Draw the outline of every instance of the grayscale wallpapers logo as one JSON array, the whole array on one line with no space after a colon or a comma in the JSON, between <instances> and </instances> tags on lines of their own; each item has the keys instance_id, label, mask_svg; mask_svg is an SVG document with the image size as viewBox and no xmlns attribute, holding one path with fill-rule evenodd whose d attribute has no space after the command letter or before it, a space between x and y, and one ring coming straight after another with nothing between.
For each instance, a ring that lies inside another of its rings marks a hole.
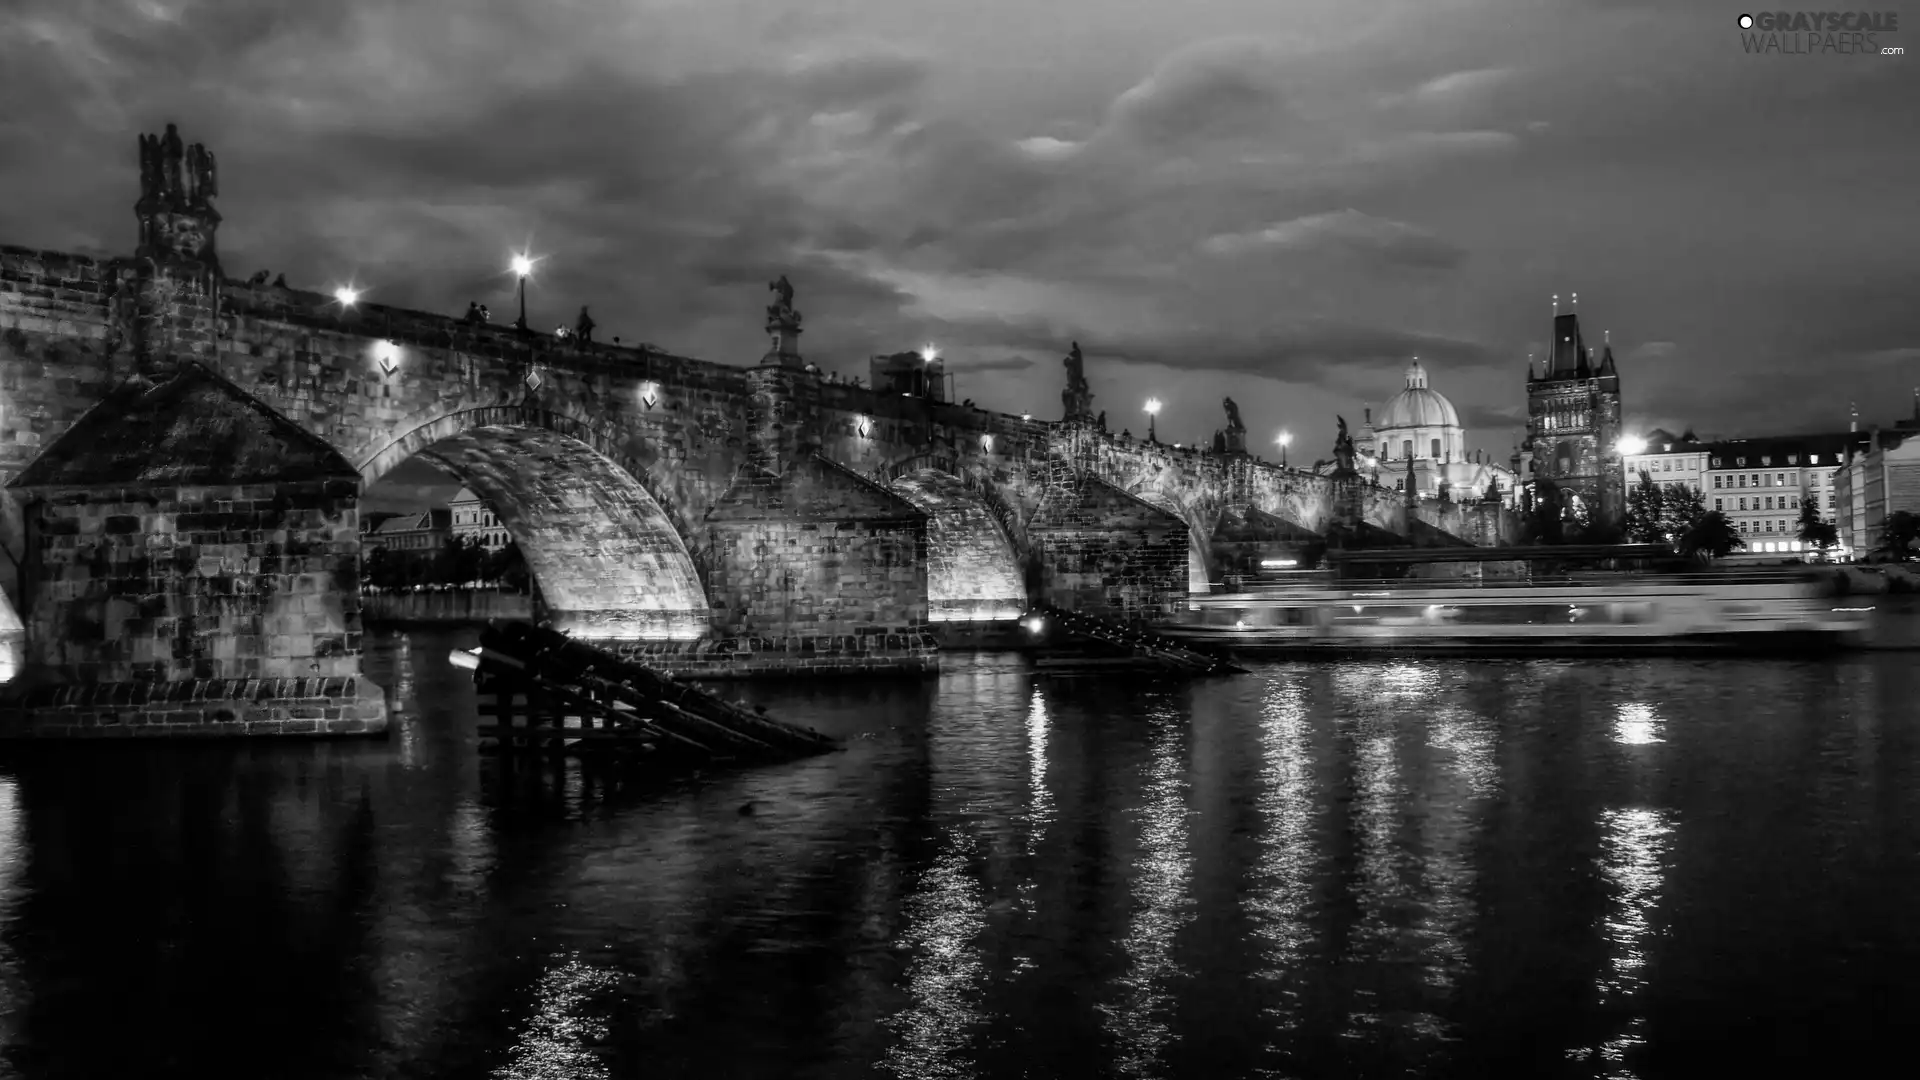
<instances>
[{"instance_id":1,"label":"grayscale wallpapers logo","mask_svg":"<svg viewBox=\"0 0 1920 1080\"><path fill-rule=\"evenodd\" d=\"M1737 20L1743 49L1748 54L1902 56L1906 52L1903 47L1888 45L1879 39L1880 35L1896 33L1898 29L1898 12L1765 12L1739 15Z\"/></svg>"}]
</instances>

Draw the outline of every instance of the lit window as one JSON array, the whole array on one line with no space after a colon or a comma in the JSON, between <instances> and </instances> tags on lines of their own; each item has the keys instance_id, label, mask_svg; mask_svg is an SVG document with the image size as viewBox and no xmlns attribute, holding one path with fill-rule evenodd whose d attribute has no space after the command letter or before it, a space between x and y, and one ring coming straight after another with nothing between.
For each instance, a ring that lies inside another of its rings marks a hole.
<instances>
[{"instance_id":1,"label":"lit window","mask_svg":"<svg viewBox=\"0 0 1920 1080\"><path fill-rule=\"evenodd\" d=\"M1787 464L1793 465L1798 463L1798 454L1789 454L1787 457Z\"/></svg>"}]
</instances>

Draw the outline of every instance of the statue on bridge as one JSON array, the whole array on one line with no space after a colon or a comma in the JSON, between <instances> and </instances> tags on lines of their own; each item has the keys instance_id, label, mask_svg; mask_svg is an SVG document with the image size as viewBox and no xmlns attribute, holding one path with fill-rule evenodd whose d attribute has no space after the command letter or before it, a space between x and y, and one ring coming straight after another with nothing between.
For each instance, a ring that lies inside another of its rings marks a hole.
<instances>
[{"instance_id":1,"label":"statue on bridge","mask_svg":"<svg viewBox=\"0 0 1920 1080\"><path fill-rule=\"evenodd\" d=\"M768 307L768 314L772 317L787 317L797 321L798 313L793 305L795 290L783 273L776 281L770 283L769 288L776 296L776 302Z\"/></svg>"},{"instance_id":2,"label":"statue on bridge","mask_svg":"<svg viewBox=\"0 0 1920 1080\"><path fill-rule=\"evenodd\" d=\"M581 309L574 331L574 335L579 342L591 344L593 332L597 325L590 316L588 306L584 305Z\"/></svg>"},{"instance_id":3,"label":"statue on bridge","mask_svg":"<svg viewBox=\"0 0 1920 1080\"><path fill-rule=\"evenodd\" d=\"M1230 397L1223 399L1223 407L1227 416L1227 427L1216 435L1216 453L1242 455L1247 454L1246 441L1246 428L1237 405Z\"/></svg>"},{"instance_id":4,"label":"statue on bridge","mask_svg":"<svg viewBox=\"0 0 1920 1080\"><path fill-rule=\"evenodd\" d=\"M1334 449L1335 472L1345 474L1353 474L1356 457L1355 445L1343 416L1336 416L1338 428Z\"/></svg>"},{"instance_id":5,"label":"statue on bridge","mask_svg":"<svg viewBox=\"0 0 1920 1080\"><path fill-rule=\"evenodd\" d=\"M1067 372L1067 383L1062 392L1062 399L1065 410L1064 420L1085 420L1094 418L1091 408L1093 396L1084 372L1084 358L1080 346L1074 340L1068 355L1062 362Z\"/></svg>"}]
</instances>

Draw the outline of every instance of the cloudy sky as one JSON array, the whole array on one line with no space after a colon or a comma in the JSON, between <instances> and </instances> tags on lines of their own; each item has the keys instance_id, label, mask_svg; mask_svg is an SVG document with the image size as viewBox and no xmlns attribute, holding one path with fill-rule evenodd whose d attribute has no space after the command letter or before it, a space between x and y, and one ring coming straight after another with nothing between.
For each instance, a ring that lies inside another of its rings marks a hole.
<instances>
[{"instance_id":1,"label":"cloudy sky","mask_svg":"<svg viewBox=\"0 0 1920 1080\"><path fill-rule=\"evenodd\" d=\"M0 242L116 254L133 246L137 134L174 120L221 159L222 257L235 277L269 268L310 289L353 279L379 301L455 313L473 298L509 309L508 254L524 244L544 259L531 292L536 322L556 325L590 303L602 333L742 365L758 359L767 280L789 273L808 321L802 351L826 368L862 375L868 355L935 342L958 375L960 394L992 408L1057 416L1067 342L1082 342L1099 408L1138 432L1147 396L1164 399L1163 439L1209 438L1231 394L1259 443L1288 428L1300 457L1323 456L1334 420L1391 397L1415 354L1467 418L1469 445L1505 456L1518 438L1527 354L1544 350L1553 294L1575 293L1594 342L1611 330L1633 427L1692 425L1706 435L1839 428L1856 399L1870 421L1901 415L1920 374L1920 57L1745 55L1732 4L1694 0L794 0L7 0L0 16ZM1896 37L1920 39L1920 7Z\"/></svg>"}]
</instances>

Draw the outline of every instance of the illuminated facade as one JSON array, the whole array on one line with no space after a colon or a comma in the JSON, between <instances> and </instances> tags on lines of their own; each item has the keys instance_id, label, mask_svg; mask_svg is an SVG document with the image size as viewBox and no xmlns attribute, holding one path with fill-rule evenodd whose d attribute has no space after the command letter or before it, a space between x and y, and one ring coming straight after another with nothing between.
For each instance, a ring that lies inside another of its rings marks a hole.
<instances>
[{"instance_id":1,"label":"illuminated facade","mask_svg":"<svg viewBox=\"0 0 1920 1080\"><path fill-rule=\"evenodd\" d=\"M447 504L451 517L451 532L454 537L464 538L489 550L503 549L510 541L508 531L485 501L469 489L464 488Z\"/></svg>"},{"instance_id":2,"label":"illuminated facade","mask_svg":"<svg viewBox=\"0 0 1920 1080\"><path fill-rule=\"evenodd\" d=\"M1920 514L1920 393L1916 394L1914 417L1889 429L1878 429L1857 437L1862 440L1833 479L1832 493L1837 509L1837 525L1843 543L1854 552L1870 553L1883 543L1887 517L1901 511Z\"/></svg>"},{"instance_id":3,"label":"illuminated facade","mask_svg":"<svg viewBox=\"0 0 1920 1080\"><path fill-rule=\"evenodd\" d=\"M1788 555L1808 549L1798 537L1798 520L1804 504L1812 501L1825 520L1834 520L1840 503L1835 480L1849 454L1862 448L1869 437L1864 432L1731 440L1710 443L1705 489L1708 508L1723 513L1747 544L1747 555ZM1851 554L1854 547L1843 539L1842 558Z\"/></svg>"},{"instance_id":4,"label":"illuminated facade","mask_svg":"<svg viewBox=\"0 0 1920 1080\"><path fill-rule=\"evenodd\" d=\"M1709 445L1697 439L1690 429L1677 437L1662 429L1655 429L1644 436L1625 438L1622 443L1623 481L1629 490L1640 483L1641 473L1645 474L1662 488L1680 487L1705 494L1710 453Z\"/></svg>"}]
</instances>

